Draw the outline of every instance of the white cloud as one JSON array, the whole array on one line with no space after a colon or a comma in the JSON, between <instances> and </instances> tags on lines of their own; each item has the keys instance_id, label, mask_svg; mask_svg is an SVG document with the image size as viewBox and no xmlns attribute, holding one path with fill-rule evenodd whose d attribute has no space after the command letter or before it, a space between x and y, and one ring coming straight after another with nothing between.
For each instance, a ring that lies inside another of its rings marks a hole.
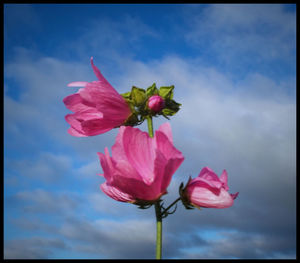
<instances>
[{"instance_id":1,"label":"white cloud","mask_svg":"<svg viewBox=\"0 0 300 263\"><path fill-rule=\"evenodd\" d=\"M64 237L68 239L70 244L73 244L73 248L77 251L91 254L96 256L114 258L153 258L155 251L155 230L155 222L147 220L130 220L120 221L104 220L91 221L84 221L70 220L64 223L60 228L60 232ZM77 241L81 241L78 245Z\"/></svg>"},{"instance_id":2,"label":"white cloud","mask_svg":"<svg viewBox=\"0 0 300 263\"><path fill-rule=\"evenodd\" d=\"M200 6L186 7L186 21L190 29L184 33L188 43L198 47L206 52L209 50L214 52L220 60L232 66L233 61L239 65L243 65L244 62L250 63L254 61L256 65L263 65L268 61L273 61L277 59L284 61L294 61L295 43L296 36L295 23L296 25L295 13L287 12L283 5L257 4L218 4L206 6L202 11Z\"/></svg>"},{"instance_id":3,"label":"white cloud","mask_svg":"<svg viewBox=\"0 0 300 263\"><path fill-rule=\"evenodd\" d=\"M72 163L70 157L65 155L49 153L47 152L42 152L37 156L32 158L32 156L28 159L22 158L24 159L17 160L6 158L6 167L10 173L15 175L21 180L25 178L28 180L39 180L46 183L56 183L56 184L62 180L65 174L69 173L72 167Z\"/></svg>"},{"instance_id":4,"label":"white cloud","mask_svg":"<svg viewBox=\"0 0 300 263\"><path fill-rule=\"evenodd\" d=\"M218 258L229 259L237 259L241 258L248 259L295 259L295 255L293 255L291 247L295 247L292 242L287 244L284 238L272 238L272 235L267 236L259 234L248 233L244 233L233 231L221 231L223 230L217 232L217 237L211 238L206 238L207 242L203 247L193 246L183 250L187 258L199 258L206 259L204 258L214 259ZM276 251L281 249L286 247L288 251L285 253L279 253Z\"/></svg>"},{"instance_id":5,"label":"white cloud","mask_svg":"<svg viewBox=\"0 0 300 263\"><path fill-rule=\"evenodd\" d=\"M65 243L61 240L57 238L52 238L36 237L32 237L23 239L16 239L7 241L6 245L4 249L4 259L42 259L50 257L54 255L53 249L62 249L66 248Z\"/></svg>"},{"instance_id":6,"label":"white cloud","mask_svg":"<svg viewBox=\"0 0 300 263\"><path fill-rule=\"evenodd\" d=\"M21 191L15 194L15 200L22 206L22 210L28 213L37 213L48 214L65 213L63 214L73 213L74 209L78 206L77 201L78 197L73 193L71 197L71 192L61 192L57 193L43 190L44 189L37 189L30 191Z\"/></svg>"}]
</instances>

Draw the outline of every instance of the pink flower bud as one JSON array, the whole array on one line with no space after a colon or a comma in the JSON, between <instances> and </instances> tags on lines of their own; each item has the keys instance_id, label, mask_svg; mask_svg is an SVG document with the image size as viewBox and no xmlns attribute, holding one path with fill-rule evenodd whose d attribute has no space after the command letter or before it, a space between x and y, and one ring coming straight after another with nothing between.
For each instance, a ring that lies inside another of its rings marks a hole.
<instances>
[{"instance_id":1,"label":"pink flower bud","mask_svg":"<svg viewBox=\"0 0 300 263\"><path fill-rule=\"evenodd\" d=\"M201 170L199 176L189 181L186 187L185 192L186 196L189 201L191 205L198 207L215 208L226 208L232 206L234 202L234 199L238 196L238 192L234 194L231 194L228 192L229 188L227 182L227 173L225 169L219 178L210 168L206 167Z\"/></svg>"},{"instance_id":2,"label":"pink flower bud","mask_svg":"<svg viewBox=\"0 0 300 263\"><path fill-rule=\"evenodd\" d=\"M164 107L165 106L165 102L163 98L161 96L157 95L155 95L151 96L148 100L148 108L152 110L153 112L157 113L161 111Z\"/></svg>"}]
</instances>

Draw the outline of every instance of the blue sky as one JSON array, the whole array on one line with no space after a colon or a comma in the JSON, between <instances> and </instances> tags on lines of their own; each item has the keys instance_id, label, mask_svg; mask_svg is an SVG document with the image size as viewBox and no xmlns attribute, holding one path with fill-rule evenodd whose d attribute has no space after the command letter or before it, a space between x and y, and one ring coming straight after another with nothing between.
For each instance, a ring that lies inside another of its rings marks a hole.
<instances>
[{"instance_id":1,"label":"blue sky","mask_svg":"<svg viewBox=\"0 0 300 263\"><path fill-rule=\"evenodd\" d=\"M177 198L179 183L187 181L189 176L195 177L204 166L210 166L219 176L224 168L228 171L230 192L241 194L230 209L185 210L180 203L176 212L163 221L163 257L183 259L222 258L296 258L296 6L275 4L245 5L140 4L92 4L88 5L54 4L4 4L4 258L155 258L155 220L154 209L142 210L133 205L116 202L100 191L99 186L104 179L96 175L102 172L97 153L113 145L117 129L102 135L86 138L71 137L67 132L68 126L63 117L69 113L62 102L63 98L77 90L66 86L69 82L96 80L89 62L91 56L106 78L120 93L129 91L133 85L147 89L154 81L158 86L175 85L175 100L182 104L182 109L171 120L175 146L184 154L185 160L174 175L165 198L166 204ZM154 128L158 128L166 119L155 119ZM146 130L145 123L139 127Z\"/></svg>"}]
</instances>

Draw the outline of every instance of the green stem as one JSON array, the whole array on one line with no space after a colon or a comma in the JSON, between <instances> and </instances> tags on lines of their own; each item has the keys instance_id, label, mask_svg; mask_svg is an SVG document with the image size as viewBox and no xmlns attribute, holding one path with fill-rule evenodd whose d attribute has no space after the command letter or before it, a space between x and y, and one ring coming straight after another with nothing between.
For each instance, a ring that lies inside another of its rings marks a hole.
<instances>
[{"instance_id":1,"label":"green stem","mask_svg":"<svg viewBox=\"0 0 300 263\"><path fill-rule=\"evenodd\" d=\"M171 204L165 209L162 211L161 216L162 216L166 213L167 213L168 210L180 200L182 199L180 197L178 198Z\"/></svg>"},{"instance_id":2,"label":"green stem","mask_svg":"<svg viewBox=\"0 0 300 263\"><path fill-rule=\"evenodd\" d=\"M156 259L161 259L162 253L162 217L160 201L158 199L155 204L156 222ZM149 136L152 137L154 136L153 130L153 126L152 117L150 116L147 117L148 130Z\"/></svg>"},{"instance_id":3,"label":"green stem","mask_svg":"<svg viewBox=\"0 0 300 263\"><path fill-rule=\"evenodd\" d=\"M149 136L152 137L154 136L153 130L153 126L152 117L150 116L147 117L148 130Z\"/></svg>"},{"instance_id":4,"label":"green stem","mask_svg":"<svg viewBox=\"0 0 300 263\"><path fill-rule=\"evenodd\" d=\"M162 219L161 210L160 201L158 201L155 203L156 221L156 228L157 232L156 237L156 259L161 259L162 255Z\"/></svg>"}]
</instances>

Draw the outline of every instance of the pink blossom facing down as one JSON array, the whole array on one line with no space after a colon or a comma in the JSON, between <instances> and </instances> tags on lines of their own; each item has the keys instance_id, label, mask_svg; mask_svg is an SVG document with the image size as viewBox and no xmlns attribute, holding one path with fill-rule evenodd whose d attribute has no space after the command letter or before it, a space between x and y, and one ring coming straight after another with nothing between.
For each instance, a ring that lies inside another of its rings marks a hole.
<instances>
[{"instance_id":1,"label":"pink blossom facing down","mask_svg":"<svg viewBox=\"0 0 300 263\"><path fill-rule=\"evenodd\" d=\"M214 173L212 169L205 167L201 171L197 177L189 181L187 185L185 190L187 197L191 204L197 207L216 208L227 208L233 205L234 201L238 196L238 192L234 194L228 193L229 188L227 183L228 177L226 170L224 170L220 177L220 178Z\"/></svg>"},{"instance_id":2,"label":"pink blossom facing down","mask_svg":"<svg viewBox=\"0 0 300 263\"><path fill-rule=\"evenodd\" d=\"M68 109L74 112L74 114L69 114L64 117L71 126L68 131L71 135L79 137L92 136L104 133L123 124L131 114L131 111L129 106L122 96L117 92L103 76L98 68L93 64L93 58L91 58L91 64L98 81L88 82L81 81L73 82L68 84L69 87L82 87L75 93L64 98L63 102Z\"/></svg>"},{"instance_id":3,"label":"pink blossom facing down","mask_svg":"<svg viewBox=\"0 0 300 263\"><path fill-rule=\"evenodd\" d=\"M164 107L165 103L164 99L160 96L158 95L155 95L151 96L148 100L148 108L152 110L153 112L157 113L161 111Z\"/></svg>"},{"instance_id":4,"label":"pink blossom facing down","mask_svg":"<svg viewBox=\"0 0 300 263\"><path fill-rule=\"evenodd\" d=\"M118 201L136 203L140 201L154 201L160 198L162 195L167 193L167 187L169 186L172 176L184 160L182 153L173 146L171 127L169 123L161 124L159 129L155 132L155 135L152 139L147 132L143 132L137 128L126 126L121 126L114 145L112 147L112 157L106 147L104 153L98 153L103 171L103 176L107 181L100 186L102 191L110 197Z\"/></svg>"}]
</instances>

